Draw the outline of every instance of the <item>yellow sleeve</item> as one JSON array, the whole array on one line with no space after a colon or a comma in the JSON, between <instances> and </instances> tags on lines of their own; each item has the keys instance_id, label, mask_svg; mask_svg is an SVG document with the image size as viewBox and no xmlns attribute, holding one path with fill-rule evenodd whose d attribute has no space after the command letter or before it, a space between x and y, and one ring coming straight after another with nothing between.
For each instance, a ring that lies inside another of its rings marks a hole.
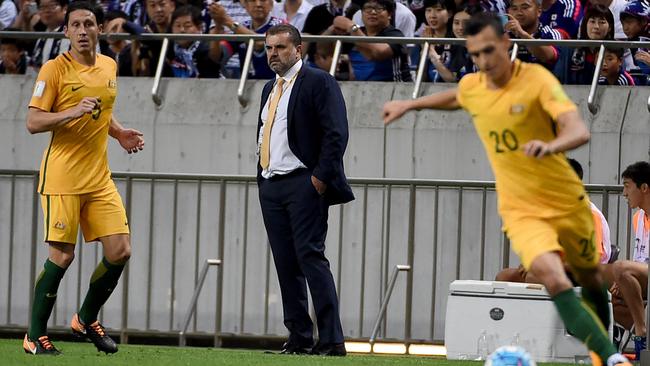
<instances>
[{"instance_id":1,"label":"yellow sleeve","mask_svg":"<svg viewBox=\"0 0 650 366\"><path fill-rule=\"evenodd\" d=\"M55 60L50 60L43 65L40 70L36 81L32 97L28 106L37 108L47 112L50 112L57 96L59 92L60 78L60 73L57 67Z\"/></svg>"},{"instance_id":2,"label":"yellow sleeve","mask_svg":"<svg viewBox=\"0 0 650 366\"><path fill-rule=\"evenodd\" d=\"M551 117L555 121L557 121L558 116L566 112L577 110L576 106L567 95L559 82L552 73L551 73L542 66L538 65L532 65L535 69L536 74L534 78L538 81L532 81L531 84L537 82L541 89L539 96L539 100L542 107Z\"/></svg>"},{"instance_id":3,"label":"yellow sleeve","mask_svg":"<svg viewBox=\"0 0 650 366\"><path fill-rule=\"evenodd\" d=\"M459 106L464 109L467 109L465 102L464 95L469 88L474 84L472 78L475 77L475 73L465 75L460 81L459 80L456 97Z\"/></svg>"}]
</instances>

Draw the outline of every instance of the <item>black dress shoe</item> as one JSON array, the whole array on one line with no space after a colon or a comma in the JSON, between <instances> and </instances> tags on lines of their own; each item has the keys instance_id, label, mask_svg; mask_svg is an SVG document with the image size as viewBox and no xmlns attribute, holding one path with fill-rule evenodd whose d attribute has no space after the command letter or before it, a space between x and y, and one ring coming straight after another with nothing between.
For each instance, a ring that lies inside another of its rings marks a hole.
<instances>
[{"instance_id":1,"label":"black dress shoe","mask_svg":"<svg viewBox=\"0 0 650 366\"><path fill-rule=\"evenodd\" d=\"M319 344L312 349L311 353L312 355L333 356L346 356L347 354L344 343L339 343L337 344L331 343L327 344Z\"/></svg>"},{"instance_id":2,"label":"black dress shoe","mask_svg":"<svg viewBox=\"0 0 650 366\"><path fill-rule=\"evenodd\" d=\"M280 354L296 354L301 355L310 354L310 350L308 347L304 347L291 342L285 342L282 347Z\"/></svg>"}]
</instances>

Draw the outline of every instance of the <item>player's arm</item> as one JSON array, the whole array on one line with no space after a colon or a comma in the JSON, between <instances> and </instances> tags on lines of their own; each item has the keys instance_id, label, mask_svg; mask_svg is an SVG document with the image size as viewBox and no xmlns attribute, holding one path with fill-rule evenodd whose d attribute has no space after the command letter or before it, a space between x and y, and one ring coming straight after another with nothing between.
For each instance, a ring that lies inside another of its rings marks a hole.
<instances>
[{"instance_id":1,"label":"player's arm","mask_svg":"<svg viewBox=\"0 0 650 366\"><path fill-rule=\"evenodd\" d=\"M528 156L540 158L550 154L563 152L574 149L587 143L590 138L590 133L578 111L572 110L560 114L557 119L558 132L557 136L554 140L547 142L536 140L531 140L523 146L524 153Z\"/></svg>"},{"instance_id":2,"label":"player's arm","mask_svg":"<svg viewBox=\"0 0 650 366\"><path fill-rule=\"evenodd\" d=\"M143 135L140 131L133 129L124 128L112 115L111 120L109 127L109 135L117 140L120 144L129 154L134 153L143 150L144 146L144 142Z\"/></svg>"},{"instance_id":3,"label":"player's arm","mask_svg":"<svg viewBox=\"0 0 650 366\"><path fill-rule=\"evenodd\" d=\"M383 119L386 126L402 116L407 112L411 110L432 109L452 110L459 109L460 105L457 99L457 88L453 88L448 90L447 90L430 95L421 97L413 100L397 100L386 102L383 108Z\"/></svg>"},{"instance_id":4,"label":"player's arm","mask_svg":"<svg viewBox=\"0 0 650 366\"><path fill-rule=\"evenodd\" d=\"M80 117L87 113L91 113L97 103L97 98L89 97L84 97L77 106L60 112L47 112L41 109L34 107L30 107L27 116L26 126L28 131L33 134L50 131L56 128L64 125L72 120Z\"/></svg>"}]
</instances>

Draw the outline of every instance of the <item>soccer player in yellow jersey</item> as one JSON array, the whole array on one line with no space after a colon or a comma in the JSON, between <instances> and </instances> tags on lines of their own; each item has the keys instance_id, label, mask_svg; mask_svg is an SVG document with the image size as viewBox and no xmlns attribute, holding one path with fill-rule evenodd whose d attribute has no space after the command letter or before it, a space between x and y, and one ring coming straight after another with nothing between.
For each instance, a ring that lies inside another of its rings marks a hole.
<instances>
[{"instance_id":1,"label":"soccer player in yellow jersey","mask_svg":"<svg viewBox=\"0 0 650 366\"><path fill-rule=\"evenodd\" d=\"M599 256L594 244L594 226L586 193L578 177L569 165L563 152L573 149L588 142L590 135L575 106L566 95L558 81L542 66L515 61L511 63L508 52L511 43L498 17L488 13L480 13L471 18L465 27L468 52L481 71L464 77L456 88L413 100L386 102L383 111L384 122L388 124L412 109L465 109L472 115L475 127L486 151L495 175L500 214L514 250L520 257L524 267L544 284L569 332L583 341L592 352L592 359L595 365L629 364L628 360L616 351L605 330L609 324L609 313L607 292L598 269ZM564 270L561 252L569 265L574 276L583 287L582 302L578 299Z\"/></svg>"},{"instance_id":2,"label":"soccer player in yellow jersey","mask_svg":"<svg viewBox=\"0 0 650 366\"><path fill-rule=\"evenodd\" d=\"M102 9L85 1L74 1L66 9L64 33L71 43L71 50L46 63L39 72L27 116L27 129L32 133L50 132L50 142L43 155L38 189L44 214L44 239L49 245L49 255L35 285L30 326L23 343L24 352L35 354L59 354L47 335L47 325L62 277L73 260L78 228L80 224L86 241L101 240L104 256L91 278L88 292L78 313L73 315L71 325L73 332L91 340L100 351L113 354L118 349L97 319L98 313L116 286L131 252L129 229L125 209L111 176L107 160L107 144L109 135L116 139L127 152L132 153L143 149L144 141L139 131L123 128L112 115L117 90L116 79L116 64L111 58L98 54L96 50L103 17Z\"/></svg>"}]
</instances>

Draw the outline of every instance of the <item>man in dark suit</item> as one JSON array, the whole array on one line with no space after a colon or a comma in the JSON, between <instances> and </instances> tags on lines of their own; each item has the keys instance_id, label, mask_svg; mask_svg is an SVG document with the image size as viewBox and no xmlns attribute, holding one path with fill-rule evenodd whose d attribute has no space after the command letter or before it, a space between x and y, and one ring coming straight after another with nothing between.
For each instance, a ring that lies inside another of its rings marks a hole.
<instances>
[{"instance_id":1,"label":"man in dark suit","mask_svg":"<svg viewBox=\"0 0 650 366\"><path fill-rule=\"evenodd\" d=\"M268 64L277 77L265 85L262 94L258 128L258 180L260 204L277 271L283 301L284 323L290 333L288 341L283 346L282 353L297 354L311 353L323 355L342 356L346 354L335 285L324 251L329 206L348 202L355 199L344 174L343 157L348 138L348 126L344 99L337 83L328 73L301 64L301 36L295 27L282 24L267 30L265 45ZM307 283L311 293L318 323L319 343L313 347L313 325L308 312Z\"/></svg>"}]
</instances>

